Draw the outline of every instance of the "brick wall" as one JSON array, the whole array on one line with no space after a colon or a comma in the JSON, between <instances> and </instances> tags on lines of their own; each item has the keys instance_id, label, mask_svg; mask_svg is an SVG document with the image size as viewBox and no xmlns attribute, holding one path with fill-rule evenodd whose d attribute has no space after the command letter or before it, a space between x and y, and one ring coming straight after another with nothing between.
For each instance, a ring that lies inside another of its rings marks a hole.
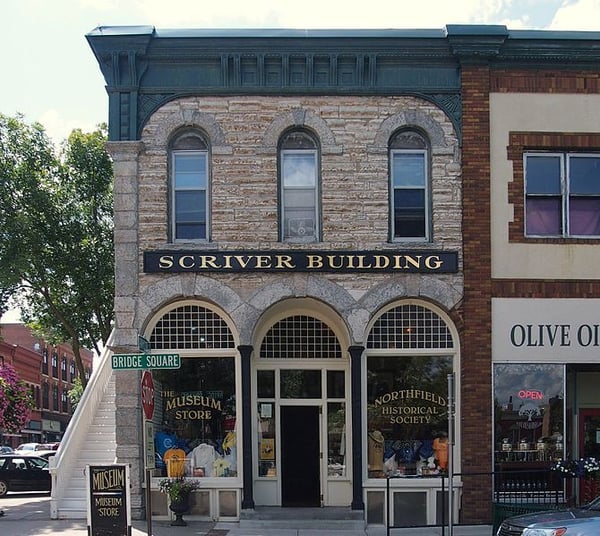
<instances>
[{"instance_id":1,"label":"brick wall","mask_svg":"<svg viewBox=\"0 0 600 536\"><path fill-rule=\"evenodd\" d=\"M463 309L465 326L463 331L461 376L462 446L463 472L490 472L492 438L491 387L491 277L490 194L489 96L490 78L489 67L482 65L464 65L462 72L463 104L463 204L464 270L465 284ZM465 478L462 502L465 506L463 513L465 523L485 522L491 518L490 497L480 479Z\"/></svg>"}]
</instances>

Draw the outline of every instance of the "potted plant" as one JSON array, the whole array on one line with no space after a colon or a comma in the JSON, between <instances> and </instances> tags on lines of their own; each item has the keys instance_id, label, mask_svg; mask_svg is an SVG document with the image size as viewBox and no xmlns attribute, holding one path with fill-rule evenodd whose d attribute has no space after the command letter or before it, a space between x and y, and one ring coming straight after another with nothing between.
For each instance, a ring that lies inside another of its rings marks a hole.
<instances>
[{"instance_id":1,"label":"potted plant","mask_svg":"<svg viewBox=\"0 0 600 536\"><path fill-rule=\"evenodd\" d=\"M159 490L169 496L169 508L174 512L176 519L170 524L174 526L186 526L187 524L183 519L183 514L189 510L189 503L190 493L200 487L200 481L193 479L186 479L183 475L178 477L162 479L159 483Z\"/></svg>"}]
</instances>

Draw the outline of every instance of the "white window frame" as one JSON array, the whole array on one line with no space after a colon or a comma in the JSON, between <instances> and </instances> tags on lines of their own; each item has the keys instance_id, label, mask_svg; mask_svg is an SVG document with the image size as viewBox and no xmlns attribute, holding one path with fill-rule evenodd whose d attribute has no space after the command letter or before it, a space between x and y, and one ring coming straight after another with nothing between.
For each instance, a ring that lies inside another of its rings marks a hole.
<instances>
[{"instance_id":1,"label":"white window frame","mask_svg":"<svg viewBox=\"0 0 600 536\"><path fill-rule=\"evenodd\" d=\"M317 149L282 149L280 152L281 165L280 176L280 228L281 240L285 242L295 242L299 243L314 242L318 241L320 236L319 185L319 173L318 169L319 161ZM298 222L299 225L297 235L291 235L288 228L291 220L288 220L287 215L291 210L287 208L285 202L286 192L291 191L309 191L311 188L307 186L286 186L285 174L286 172L286 157L293 155L311 155L313 160L314 177L313 194L313 206L308 208L313 209L313 232L303 237L300 232L302 222Z\"/></svg>"},{"instance_id":2,"label":"white window frame","mask_svg":"<svg viewBox=\"0 0 600 536\"><path fill-rule=\"evenodd\" d=\"M210 186L209 163L209 154L207 150L171 150L171 197L170 201L171 223L171 233L173 242L187 242L194 241L205 242L209 241L210 233ZM203 237L189 238L177 238L177 226L178 224L176 210L176 193L181 191L196 191L205 193L205 232ZM204 172L206 179L204 186L192 187L176 187L176 161L179 156L204 156Z\"/></svg>"},{"instance_id":3,"label":"white window frame","mask_svg":"<svg viewBox=\"0 0 600 536\"><path fill-rule=\"evenodd\" d=\"M391 149L389 158L390 174L390 226L391 240L395 242L431 242L431 218L430 195L429 151L428 149ZM421 236L405 236L398 234L395 222L395 194L397 190L424 190L424 234ZM423 156L423 162L424 186L396 186L395 181L394 172L395 168L394 163L394 156L401 154L417 154Z\"/></svg>"}]
</instances>

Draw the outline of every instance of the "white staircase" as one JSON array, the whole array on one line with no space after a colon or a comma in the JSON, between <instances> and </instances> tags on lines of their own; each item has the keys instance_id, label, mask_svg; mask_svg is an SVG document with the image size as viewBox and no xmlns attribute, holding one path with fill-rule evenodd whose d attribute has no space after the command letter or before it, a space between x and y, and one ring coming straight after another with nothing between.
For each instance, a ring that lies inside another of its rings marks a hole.
<instances>
[{"instance_id":1,"label":"white staircase","mask_svg":"<svg viewBox=\"0 0 600 536\"><path fill-rule=\"evenodd\" d=\"M112 351L108 350L111 346L113 337L112 333L100 358L96 365L87 386L63 437L57 455L50 458L50 470L52 477L52 489L50 505L50 514L52 519L83 519L87 517L87 500L86 491L87 481L85 470L87 465L103 465L115 463L116 455L115 402L115 381L111 363Z\"/></svg>"}]
</instances>

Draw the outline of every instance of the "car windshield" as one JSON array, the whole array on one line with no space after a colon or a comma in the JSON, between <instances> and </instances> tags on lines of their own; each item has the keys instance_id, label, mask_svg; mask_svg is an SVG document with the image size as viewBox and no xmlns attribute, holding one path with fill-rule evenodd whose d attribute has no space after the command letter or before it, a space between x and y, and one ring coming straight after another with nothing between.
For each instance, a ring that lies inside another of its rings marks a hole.
<instances>
[{"instance_id":1,"label":"car windshield","mask_svg":"<svg viewBox=\"0 0 600 536\"><path fill-rule=\"evenodd\" d=\"M42 458L30 458L29 461L31 467L34 468L38 468L43 469L47 467L48 465L48 461Z\"/></svg>"},{"instance_id":2,"label":"car windshield","mask_svg":"<svg viewBox=\"0 0 600 536\"><path fill-rule=\"evenodd\" d=\"M582 509L596 512L600 512L600 496L595 499L586 505L582 507Z\"/></svg>"}]
</instances>

